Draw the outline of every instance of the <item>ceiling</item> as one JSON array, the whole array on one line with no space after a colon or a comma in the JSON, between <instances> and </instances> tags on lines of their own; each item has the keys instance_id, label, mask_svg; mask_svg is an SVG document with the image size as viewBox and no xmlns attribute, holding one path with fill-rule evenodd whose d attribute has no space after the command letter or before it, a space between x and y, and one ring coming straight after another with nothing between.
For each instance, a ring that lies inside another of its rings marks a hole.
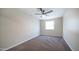
<instances>
[{"instance_id":1,"label":"ceiling","mask_svg":"<svg viewBox=\"0 0 79 59\"><path fill-rule=\"evenodd\" d=\"M64 14L66 10L66 8L42 8L47 11L48 10L52 10L54 11L42 17L40 16L42 15L36 15L36 13L42 13L36 8L22 8L21 10L23 11L30 16L34 16L35 18L43 20L50 19L58 17L62 17Z\"/></svg>"}]
</instances>

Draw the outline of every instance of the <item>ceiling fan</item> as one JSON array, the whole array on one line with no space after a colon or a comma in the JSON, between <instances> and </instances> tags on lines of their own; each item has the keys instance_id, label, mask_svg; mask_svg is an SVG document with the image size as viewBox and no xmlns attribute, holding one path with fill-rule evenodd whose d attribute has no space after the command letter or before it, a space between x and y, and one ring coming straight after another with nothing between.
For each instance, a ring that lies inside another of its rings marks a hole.
<instances>
[{"instance_id":1,"label":"ceiling fan","mask_svg":"<svg viewBox=\"0 0 79 59\"><path fill-rule=\"evenodd\" d=\"M54 11L52 10L50 10L48 11L42 8L36 8L42 13L36 13L36 15L46 15Z\"/></svg>"}]
</instances>

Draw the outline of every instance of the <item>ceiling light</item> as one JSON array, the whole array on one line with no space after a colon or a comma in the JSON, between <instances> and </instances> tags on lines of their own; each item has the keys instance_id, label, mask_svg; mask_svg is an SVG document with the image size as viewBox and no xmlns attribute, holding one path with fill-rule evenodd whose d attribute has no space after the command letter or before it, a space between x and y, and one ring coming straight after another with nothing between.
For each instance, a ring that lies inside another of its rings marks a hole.
<instances>
[{"instance_id":1,"label":"ceiling light","mask_svg":"<svg viewBox=\"0 0 79 59\"><path fill-rule=\"evenodd\" d=\"M45 16L46 15L41 15L41 18L44 18Z\"/></svg>"}]
</instances>

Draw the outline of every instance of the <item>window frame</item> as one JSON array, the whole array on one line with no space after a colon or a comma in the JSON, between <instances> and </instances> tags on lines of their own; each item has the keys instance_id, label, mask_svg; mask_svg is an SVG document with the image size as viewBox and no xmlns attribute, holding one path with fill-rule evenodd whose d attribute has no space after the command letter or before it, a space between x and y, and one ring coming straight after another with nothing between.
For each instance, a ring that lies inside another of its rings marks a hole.
<instances>
[{"instance_id":1,"label":"window frame","mask_svg":"<svg viewBox=\"0 0 79 59\"><path fill-rule=\"evenodd\" d=\"M54 30L55 29L55 21L52 20L47 20L47 21L45 21L45 30ZM50 25L49 23L51 23ZM49 26L51 26L49 27ZM48 23L48 24L47 23ZM49 24L49 25L48 25Z\"/></svg>"}]
</instances>

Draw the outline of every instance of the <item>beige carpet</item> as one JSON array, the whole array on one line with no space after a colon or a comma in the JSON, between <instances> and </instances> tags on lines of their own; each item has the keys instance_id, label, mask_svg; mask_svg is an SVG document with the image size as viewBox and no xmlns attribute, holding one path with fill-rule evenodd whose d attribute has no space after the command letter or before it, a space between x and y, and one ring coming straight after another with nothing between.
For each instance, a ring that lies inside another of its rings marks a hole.
<instances>
[{"instance_id":1,"label":"beige carpet","mask_svg":"<svg viewBox=\"0 0 79 59\"><path fill-rule=\"evenodd\" d=\"M10 49L7 51L71 51L71 50L64 40L62 40L64 39L60 37L56 37L46 36L39 36L37 37L32 39L20 45Z\"/></svg>"}]
</instances>

